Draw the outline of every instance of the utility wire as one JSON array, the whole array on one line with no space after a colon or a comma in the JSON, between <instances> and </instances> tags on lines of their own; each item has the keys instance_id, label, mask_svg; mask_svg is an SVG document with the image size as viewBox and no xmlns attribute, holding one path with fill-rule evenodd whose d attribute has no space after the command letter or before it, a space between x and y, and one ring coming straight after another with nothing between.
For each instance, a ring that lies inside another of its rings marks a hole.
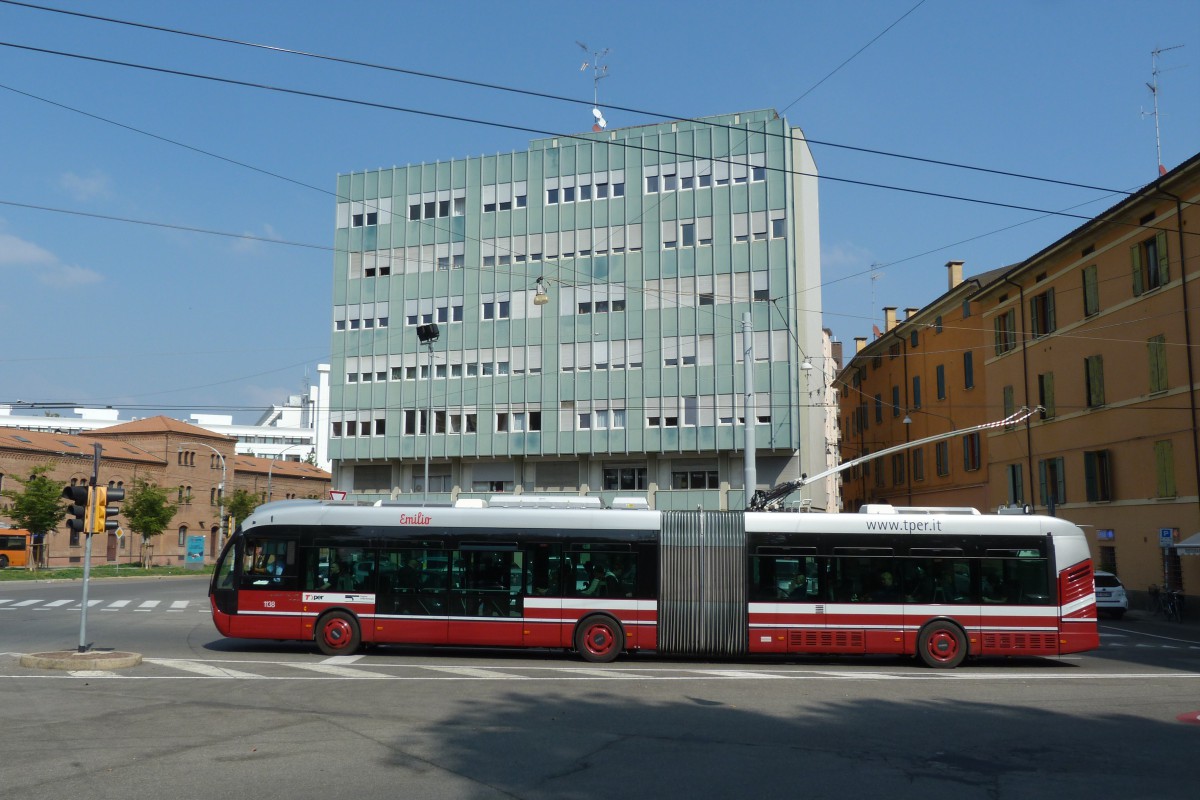
<instances>
[{"instance_id":1,"label":"utility wire","mask_svg":"<svg viewBox=\"0 0 1200 800\"><path fill-rule=\"evenodd\" d=\"M0 41L0 46L21 50L134 69L316 99L451 121L515 131L547 137L592 142L597 142L596 134L568 134L524 126L334 95L318 92L259 83L87 55ZM1033 207L880 183L805 172L766 165L763 169L788 175L887 190L989 206L1085 220L1092 220L1087 216ZM632 143L628 140L614 140L603 143L622 148L675 157L681 155L676 152ZM1114 221L1115 224L1123 224L1139 228L1148 226ZM712 160L742 164L730 158Z\"/></svg>"},{"instance_id":2,"label":"utility wire","mask_svg":"<svg viewBox=\"0 0 1200 800\"><path fill-rule=\"evenodd\" d=\"M389 72L427 79L592 107L593 101L569 97L550 93L342 57L247 41L167 27L10 0L0 0L3 4L56 13L103 22L266 51ZM1109 193L1129 193L1121 190L1015 172L815 139L805 136L808 144L977 172ZM785 107L786 112L848 64L923 4L926 0L922 0ZM741 132L741 127L705 120L697 120L686 116L605 103L604 108L666 120L695 122L711 127ZM769 137L787 138L780 135L767 133Z\"/></svg>"}]
</instances>

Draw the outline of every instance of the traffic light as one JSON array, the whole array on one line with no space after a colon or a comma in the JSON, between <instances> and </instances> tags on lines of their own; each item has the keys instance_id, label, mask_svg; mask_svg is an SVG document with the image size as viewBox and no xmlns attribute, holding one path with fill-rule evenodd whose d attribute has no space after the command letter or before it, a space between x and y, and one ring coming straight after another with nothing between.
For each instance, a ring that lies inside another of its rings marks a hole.
<instances>
[{"instance_id":1,"label":"traffic light","mask_svg":"<svg viewBox=\"0 0 1200 800\"><path fill-rule=\"evenodd\" d=\"M118 506L108 504L124 500L124 488L111 487L95 487L93 501L93 524L90 532L100 533L117 530L119 526L117 519L120 510Z\"/></svg>"},{"instance_id":2,"label":"traffic light","mask_svg":"<svg viewBox=\"0 0 1200 800\"><path fill-rule=\"evenodd\" d=\"M69 529L75 533L86 533L91 531L88 522L88 511L91 506L92 494L92 487L84 484L63 487L62 496L73 502L69 509L69 513L73 518L68 520Z\"/></svg>"}]
</instances>

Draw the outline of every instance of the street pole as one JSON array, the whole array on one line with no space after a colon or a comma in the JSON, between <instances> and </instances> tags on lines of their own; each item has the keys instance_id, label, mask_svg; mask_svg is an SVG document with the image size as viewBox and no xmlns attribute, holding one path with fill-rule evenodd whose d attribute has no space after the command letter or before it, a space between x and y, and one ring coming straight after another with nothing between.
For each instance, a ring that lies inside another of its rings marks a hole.
<instances>
[{"instance_id":1,"label":"street pole","mask_svg":"<svg viewBox=\"0 0 1200 800\"><path fill-rule=\"evenodd\" d=\"M101 457L102 445L98 442L93 444L94 452L93 469L89 485L88 500L83 533L85 537L85 549L82 584L81 615L80 631L78 649L79 653L87 652L86 626L88 609L89 582L93 532L91 528L95 517L96 488L98 484L98 471Z\"/></svg>"},{"instance_id":2,"label":"street pole","mask_svg":"<svg viewBox=\"0 0 1200 800\"><path fill-rule=\"evenodd\" d=\"M428 352L428 365L427 370L428 394L426 428L426 451L424 465L423 498L422 505L426 504L428 499L429 487L432 438L434 428L433 413L433 345L435 340L431 339L427 342Z\"/></svg>"},{"instance_id":3,"label":"street pole","mask_svg":"<svg viewBox=\"0 0 1200 800\"><path fill-rule=\"evenodd\" d=\"M748 506L753 497L757 485L756 468L756 447L755 434L756 416L753 371L754 348L753 343L753 327L751 314L747 312L743 316L742 324L744 355L744 470L745 501Z\"/></svg>"},{"instance_id":4,"label":"street pole","mask_svg":"<svg viewBox=\"0 0 1200 800\"><path fill-rule=\"evenodd\" d=\"M180 449L184 445L199 446L206 447L216 454L220 462L222 473L222 477L217 489L217 501L219 517L219 532L218 551L223 547L227 537L227 516L224 511L223 502L224 490L227 478L225 457L221 452L211 445L195 442L180 442Z\"/></svg>"}]
</instances>

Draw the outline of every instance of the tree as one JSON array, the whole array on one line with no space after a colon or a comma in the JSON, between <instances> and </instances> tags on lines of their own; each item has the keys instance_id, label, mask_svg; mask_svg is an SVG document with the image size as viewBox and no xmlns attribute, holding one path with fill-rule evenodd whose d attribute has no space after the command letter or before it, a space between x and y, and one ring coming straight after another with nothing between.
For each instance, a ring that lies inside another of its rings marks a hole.
<instances>
[{"instance_id":1,"label":"tree","mask_svg":"<svg viewBox=\"0 0 1200 800\"><path fill-rule=\"evenodd\" d=\"M222 503L228 515L235 521L241 521L248 517L262 502L259 495L251 493L239 488L234 490L232 494L223 498Z\"/></svg>"},{"instance_id":2,"label":"tree","mask_svg":"<svg viewBox=\"0 0 1200 800\"><path fill-rule=\"evenodd\" d=\"M122 508L122 512L131 531L140 535L143 551L149 546L152 550L151 540L162 533L171 522L179 506L169 501L167 491L160 487L139 478L127 496Z\"/></svg>"},{"instance_id":3,"label":"tree","mask_svg":"<svg viewBox=\"0 0 1200 800\"><path fill-rule=\"evenodd\" d=\"M34 549L34 566L44 557L44 536L57 529L68 513L68 505L61 496L66 483L55 481L45 475L53 469L55 464L45 464L33 468L29 480L22 480L14 476L9 476L23 488L19 491L12 489L0 491L0 495L10 501L3 512L20 527L30 531Z\"/></svg>"}]
</instances>

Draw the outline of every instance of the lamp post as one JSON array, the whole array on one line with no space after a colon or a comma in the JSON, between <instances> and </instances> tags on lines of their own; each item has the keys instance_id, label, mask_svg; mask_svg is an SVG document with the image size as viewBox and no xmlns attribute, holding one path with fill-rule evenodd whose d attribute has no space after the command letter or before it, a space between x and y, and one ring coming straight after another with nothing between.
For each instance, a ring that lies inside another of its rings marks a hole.
<instances>
[{"instance_id":1,"label":"lamp post","mask_svg":"<svg viewBox=\"0 0 1200 800\"><path fill-rule=\"evenodd\" d=\"M218 486L217 496L219 515L219 537L218 548L224 545L226 538L226 522L227 518L223 506L223 497L227 474L226 469L226 461L224 455L214 447L208 444L193 442L180 442L178 452L183 452L183 445L206 447L216 454L220 461L222 473L222 479Z\"/></svg>"},{"instance_id":2,"label":"lamp post","mask_svg":"<svg viewBox=\"0 0 1200 800\"><path fill-rule=\"evenodd\" d=\"M267 502L271 502L272 498L272 479L273 465L277 459L274 456L281 456L289 450L298 447L302 446L307 443L297 443L284 448L283 450L273 456L271 459L268 470L268 485L267 483L268 495Z\"/></svg>"},{"instance_id":3,"label":"lamp post","mask_svg":"<svg viewBox=\"0 0 1200 800\"><path fill-rule=\"evenodd\" d=\"M427 503L433 428L434 428L432 412L433 396L433 345L440 337L440 329L436 323L417 325L417 333L420 343L428 347L428 355L427 380L429 385L426 424L426 449L424 465L423 503Z\"/></svg>"}]
</instances>

